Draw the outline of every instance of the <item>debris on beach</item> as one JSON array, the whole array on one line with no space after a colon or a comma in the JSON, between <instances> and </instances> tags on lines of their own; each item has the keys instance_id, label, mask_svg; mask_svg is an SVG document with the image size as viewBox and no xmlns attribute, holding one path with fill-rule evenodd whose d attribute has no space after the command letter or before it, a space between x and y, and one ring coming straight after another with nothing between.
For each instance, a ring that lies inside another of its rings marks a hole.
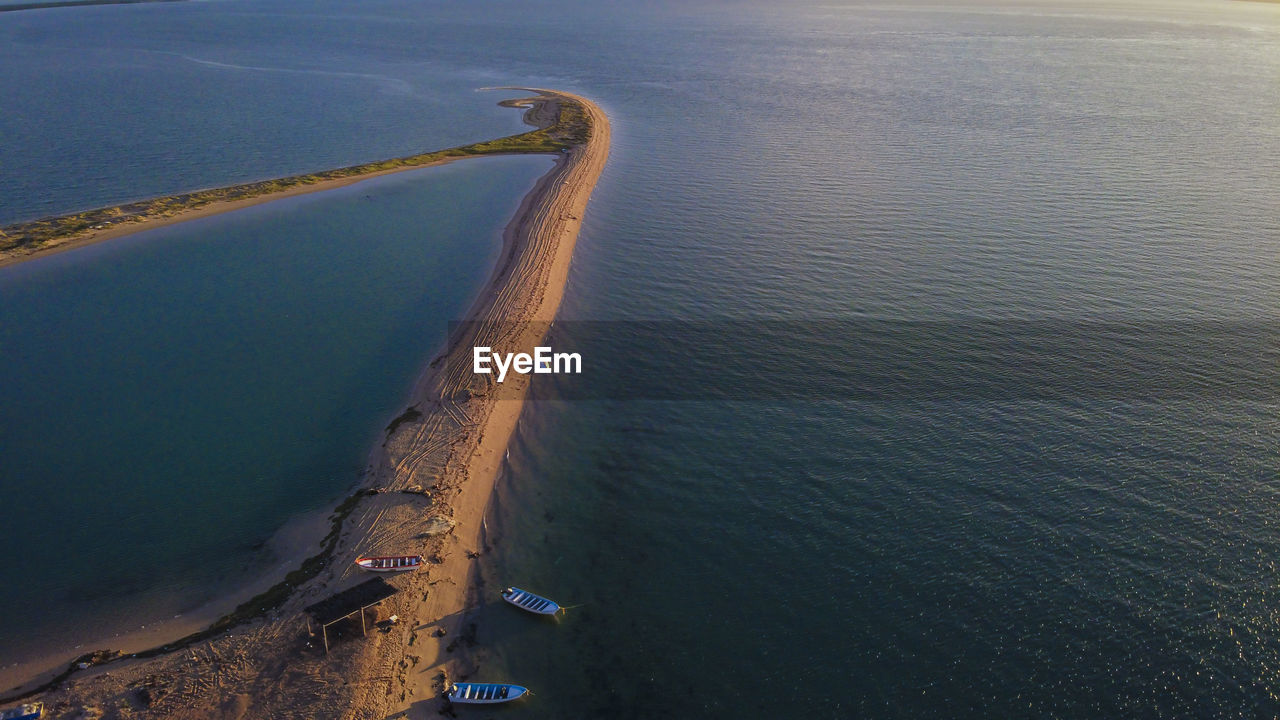
<instances>
[{"instance_id":1,"label":"debris on beach","mask_svg":"<svg viewBox=\"0 0 1280 720\"><path fill-rule=\"evenodd\" d=\"M436 515L428 519L423 525L423 534L430 536L442 534L452 530L455 525L452 521L440 515Z\"/></svg>"}]
</instances>

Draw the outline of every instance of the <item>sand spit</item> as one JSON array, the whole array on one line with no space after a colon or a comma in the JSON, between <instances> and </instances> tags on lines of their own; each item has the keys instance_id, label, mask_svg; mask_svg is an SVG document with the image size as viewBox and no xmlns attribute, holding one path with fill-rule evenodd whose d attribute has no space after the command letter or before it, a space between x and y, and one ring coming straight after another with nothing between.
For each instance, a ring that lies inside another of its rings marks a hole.
<instances>
[{"instance_id":1,"label":"sand spit","mask_svg":"<svg viewBox=\"0 0 1280 720\"><path fill-rule=\"evenodd\" d=\"M525 120L537 128L521 134L466 145L317 172L194 191L22 222L0 228L0 267L151 229L230 211L286 197L337 188L378 176L437 165L479 155L558 154L569 148L586 142L586 114L576 102L562 104L565 112L557 114L552 107L539 102L526 113ZM530 107L527 101L509 100L498 104L509 107Z\"/></svg>"},{"instance_id":2,"label":"sand spit","mask_svg":"<svg viewBox=\"0 0 1280 720\"><path fill-rule=\"evenodd\" d=\"M55 718L338 718L367 719L436 717L445 683L465 678L475 670L467 650L475 637L467 614L480 603L475 558L485 550L484 514L522 408L528 376L509 377L499 398L469 373L471 348L482 343L502 352L523 352L539 344L561 301L573 250L587 202L609 154L610 128L604 112L583 97L554 91L531 90L539 95L520 101L530 122L544 128L567 110L584 112L590 132L558 157L554 168L538 182L504 232L504 248L496 270L466 317L476 322L462 326L417 384L407 411L390 426L385 443L374 452L365 494L343 524L331 560L317 576L302 584L278 610L182 649L150 659L123 659L76 672L59 688L40 695ZM368 614L369 636L362 638L358 615L330 636L331 652L326 655L317 637L309 636L303 608L367 579L350 565L357 555L419 553L429 561L423 570L389 579L401 591ZM394 614L401 619L396 625L376 624Z\"/></svg>"}]
</instances>

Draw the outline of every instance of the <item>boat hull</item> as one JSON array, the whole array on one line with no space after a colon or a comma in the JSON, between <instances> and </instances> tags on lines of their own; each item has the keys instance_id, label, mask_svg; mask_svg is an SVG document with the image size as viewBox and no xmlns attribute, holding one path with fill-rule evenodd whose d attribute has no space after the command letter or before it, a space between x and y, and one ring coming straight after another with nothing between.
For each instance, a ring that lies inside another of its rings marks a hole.
<instances>
[{"instance_id":1,"label":"boat hull","mask_svg":"<svg viewBox=\"0 0 1280 720\"><path fill-rule=\"evenodd\" d=\"M424 563L422 556L381 556L379 557L365 557L357 558L355 564L362 569L370 572L389 573L407 572L419 569Z\"/></svg>"},{"instance_id":2,"label":"boat hull","mask_svg":"<svg viewBox=\"0 0 1280 720\"><path fill-rule=\"evenodd\" d=\"M23 704L22 706L8 710L0 711L0 720L37 720L43 717L44 706L42 702Z\"/></svg>"},{"instance_id":3,"label":"boat hull","mask_svg":"<svg viewBox=\"0 0 1280 720\"><path fill-rule=\"evenodd\" d=\"M445 696L452 702L458 704L498 704L513 701L528 693L528 689L517 685L497 683L457 683L452 686Z\"/></svg>"},{"instance_id":4,"label":"boat hull","mask_svg":"<svg viewBox=\"0 0 1280 720\"><path fill-rule=\"evenodd\" d=\"M502 596L507 602L523 610L536 614L551 616L559 612L562 608L556 603L548 599L518 588L510 587L503 591Z\"/></svg>"}]
</instances>

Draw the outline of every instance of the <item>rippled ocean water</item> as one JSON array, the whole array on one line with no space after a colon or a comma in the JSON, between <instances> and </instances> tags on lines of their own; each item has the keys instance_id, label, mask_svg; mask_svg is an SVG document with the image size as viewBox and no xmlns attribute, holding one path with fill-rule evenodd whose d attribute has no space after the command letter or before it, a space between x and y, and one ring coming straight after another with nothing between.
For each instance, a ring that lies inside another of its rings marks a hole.
<instances>
[{"instance_id":1,"label":"rippled ocean water","mask_svg":"<svg viewBox=\"0 0 1280 720\"><path fill-rule=\"evenodd\" d=\"M369 159L515 129L477 86L519 83L576 90L597 99L612 117L615 147L579 241L563 318L618 322L615 342L582 341L592 386L547 382L526 413L489 521L494 536L484 565L490 600L478 615L484 678L520 681L536 693L519 713L531 717L965 717L1266 716L1278 713L1277 514L1277 384L1265 364L1277 346L1280 118L1280 6L1250 2L905 4L801 3L497 4L482 11L458 5L220 2L0 16L0 87L19 109L0 117L7 162L32 171L0 176L0 209L11 219L142 195ZM628 330L624 320L678 320L708 332L723 363L698 363L681 341ZM536 623L494 600L511 583L576 606L559 625ZM827 393L797 380L809 364L838 370ZM905 378L903 393L865 393L865 378ZM1008 346L1009 370L972 361ZM786 330L777 334L738 332L730 318ZM69 126L33 122L70 106Z\"/></svg>"}]
</instances>

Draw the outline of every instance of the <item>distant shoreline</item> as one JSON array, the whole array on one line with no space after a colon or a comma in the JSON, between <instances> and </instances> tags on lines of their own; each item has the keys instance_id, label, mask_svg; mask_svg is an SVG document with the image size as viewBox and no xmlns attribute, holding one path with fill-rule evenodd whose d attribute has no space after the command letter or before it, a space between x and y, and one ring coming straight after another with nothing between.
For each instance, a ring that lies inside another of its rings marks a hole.
<instances>
[{"instance_id":1,"label":"distant shoreline","mask_svg":"<svg viewBox=\"0 0 1280 720\"><path fill-rule=\"evenodd\" d=\"M231 211L273 200L340 187L378 176L447 163L461 158L488 155L533 154L559 154L581 141L586 131L582 114L568 107L565 117L543 118L535 130L511 136L434 151L323 171L202 190L42 218L0 227L0 267L13 264L159 227ZM499 104L509 107L521 107L520 101L505 101Z\"/></svg>"},{"instance_id":2,"label":"distant shoreline","mask_svg":"<svg viewBox=\"0 0 1280 720\"><path fill-rule=\"evenodd\" d=\"M538 181L504 231L502 254L492 276L467 313L465 326L420 378L405 412L387 427L385 442L373 452L372 471L332 517L332 530L319 554L310 556L289 577L204 630L155 648L102 649L78 658L50 682L50 673L12 692L6 701L39 695L44 702L87 709L129 701L142 687L158 701L152 710L214 717L229 699L253 709L244 717L267 717L290 711L309 717L329 717L336 708L358 709L368 717L385 717L389 705L415 695L421 702L439 677L458 677L473 663L457 644L466 633L466 610L477 591L475 557L484 547L484 513L522 409L528 376L507 382L501 399L455 371L474 343L511 351L540 343L560 304L582 215L609 152L609 123L603 112L583 97L539 89L536 97L503 102L508 106L528 108L524 119L540 129L495 143L530 137L557 144L555 167ZM381 618L394 613L407 620L403 629L337 645L331 655L299 650L304 624L301 608L364 579L350 563L359 554L393 554L407 551L422 554L430 561L424 570L395 580L403 592L384 602ZM412 677L403 676L399 700L390 693L362 694L360 689L386 674L387 666L425 655L433 660ZM312 185L228 202L236 207L318 189ZM256 668L239 679L226 677L228 656L237 657L235 668ZM411 167L399 167L327 181L342 184ZM155 220L112 229L121 235L158 226ZM177 222L200 210L158 219L158 223ZM202 216L232 207L203 208ZM210 683L222 690L208 693Z\"/></svg>"},{"instance_id":3,"label":"distant shoreline","mask_svg":"<svg viewBox=\"0 0 1280 720\"><path fill-rule=\"evenodd\" d=\"M141 4L183 2L188 0L51 0L43 2L33 2L9 5L0 5L0 12L41 9L103 5Z\"/></svg>"}]
</instances>

